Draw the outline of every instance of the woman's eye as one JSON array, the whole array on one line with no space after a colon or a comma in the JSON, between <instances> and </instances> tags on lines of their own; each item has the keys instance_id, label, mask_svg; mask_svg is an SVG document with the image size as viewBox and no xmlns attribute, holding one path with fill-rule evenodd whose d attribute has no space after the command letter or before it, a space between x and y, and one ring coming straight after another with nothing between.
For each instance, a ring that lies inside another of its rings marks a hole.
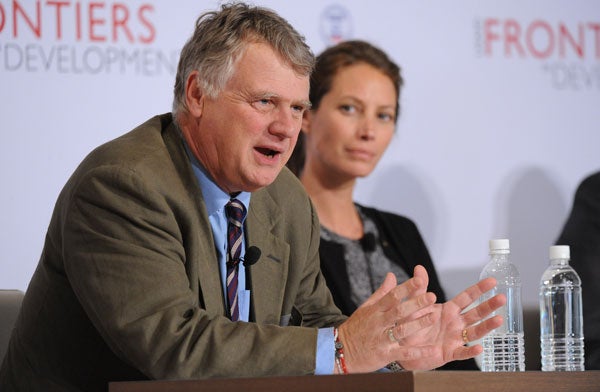
<instances>
[{"instance_id":1,"label":"woman's eye","mask_svg":"<svg viewBox=\"0 0 600 392\"><path fill-rule=\"evenodd\" d=\"M379 118L384 121L389 122L387 121L392 121L394 120L394 116L392 114L386 113L381 113L380 115L379 113Z\"/></svg>"}]
</instances>

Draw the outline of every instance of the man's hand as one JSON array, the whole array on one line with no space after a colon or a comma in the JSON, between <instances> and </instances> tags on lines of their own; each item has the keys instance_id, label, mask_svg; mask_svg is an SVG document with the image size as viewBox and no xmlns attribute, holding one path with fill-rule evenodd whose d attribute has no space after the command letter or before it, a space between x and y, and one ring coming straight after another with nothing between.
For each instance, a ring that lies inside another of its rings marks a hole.
<instances>
[{"instance_id":1,"label":"man's hand","mask_svg":"<svg viewBox=\"0 0 600 392\"><path fill-rule=\"evenodd\" d=\"M398 361L404 368L412 370L436 368L450 361L471 358L479 354L482 349L479 345L467 347L463 339L463 330L467 331L468 340L476 340L501 325L502 319L499 315L481 322L487 316L506 302L504 296L498 295L479 305L463 313L465 309L474 304L483 293L493 288L496 283L492 278L485 279L463 291L451 300L443 304L435 304L435 294L426 292L428 277L426 270L421 266L417 266L411 279L397 286L394 274L389 273L380 288L339 327L339 337L343 344L347 368L349 372L368 372L380 369L392 361Z\"/></svg>"},{"instance_id":2,"label":"man's hand","mask_svg":"<svg viewBox=\"0 0 600 392\"><path fill-rule=\"evenodd\" d=\"M398 342L399 345L414 345L429 344L433 346L433 355L429 357L416 358L411 360L398 360L406 370L425 370L435 368L454 360L462 360L474 357L481 353L483 348L479 345L467 346L465 339L469 341L478 340L502 324L502 316L496 316L486 319L492 312L505 304L506 300L504 295L497 295L465 312L465 309L476 303L480 296L494 287L497 282L492 278L487 278L468 288L446 303L432 305L431 308L439 321L413 334Z\"/></svg>"}]
</instances>

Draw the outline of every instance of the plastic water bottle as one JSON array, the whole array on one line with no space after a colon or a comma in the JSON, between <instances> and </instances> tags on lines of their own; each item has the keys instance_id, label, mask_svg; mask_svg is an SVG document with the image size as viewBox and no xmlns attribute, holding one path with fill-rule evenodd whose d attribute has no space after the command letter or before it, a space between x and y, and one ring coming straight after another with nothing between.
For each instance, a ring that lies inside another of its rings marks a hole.
<instances>
[{"instance_id":1,"label":"plastic water bottle","mask_svg":"<svg viewBox=\"0 0 600 392\"><path fill-rule=\"evenodd\" d=\"M521 298L521 282L519 272L515 265L511 263L509 258L510 252L509 239L496 239L489 242L490 260L481 273L480 278L494 277L497 281L496 288L483 295L481 299L485 300L499 293L503 293L507 300L505 305L493 314L503 316L503 324L482 339L483 352L481 360L481 370L489 372L510 371L525 371L525 362L523 324L523 312Z\"/></svg>"},{"instance_id":2,"label":"plastic water bottle","mask_svg":"<svg viewBox=\"0 0 600 392\"><path fill-rule=\"evenodd\" d=\"M543 371L584 371L584 344L581 281L575 270L569 265L570 253L570 246L550 246L550 265L543 274L540 283L539 299L540 303L540 319L541 359Z\"/></svg>"}]
</instances>

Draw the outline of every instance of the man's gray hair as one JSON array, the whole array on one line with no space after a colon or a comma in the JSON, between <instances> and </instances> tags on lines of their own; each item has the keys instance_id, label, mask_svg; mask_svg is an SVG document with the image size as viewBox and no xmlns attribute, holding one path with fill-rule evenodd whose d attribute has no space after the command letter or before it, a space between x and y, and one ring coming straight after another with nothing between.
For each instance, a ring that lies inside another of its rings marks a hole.
<instances>
[{"instance_id":1,"label":"man's gray hair","mask_svg":"<svg viewBox=\"0 0 600 392\"><path fill-rule=\"evenodd\" d=\"M242 3L223 4L220 11L206 12L197 19L194 33L182 48L174 88L173 115L183 110L187 110L185 99L186 82L191 72L196 70L199 74L198 81L204 94L214 98L221 92L233 73L237 61L249 43L256 42L263 42L270 45L300 75L310 75L314 65L314 57L304 38L283 18L270 9L252 6Z\"/></svg>"}]
</instances>

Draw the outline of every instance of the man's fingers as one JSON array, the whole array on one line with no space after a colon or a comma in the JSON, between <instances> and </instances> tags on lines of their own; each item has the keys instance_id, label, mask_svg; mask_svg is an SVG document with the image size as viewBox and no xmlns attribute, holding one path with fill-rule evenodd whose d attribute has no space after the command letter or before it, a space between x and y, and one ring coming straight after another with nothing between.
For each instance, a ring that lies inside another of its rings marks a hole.
<instances>
[{"instance_id":1,"label":"man's fingers","mask_svg":"<svg viewBox=\"0 0 600 392\"><path fill-rule=\"evenodd\" d=\"M426 270L423 266L419 265L418 265L414 267L413 276L423 280L423 284L422 288L416 290L415 294L422 294L426 292L428 286L429 280L429 278Z\"/></svg>"},{"instance_id":2,"label":"man's fingers","mask_svg":"<svg viewBox=\"0 0 600 392\"><path fill-rule=\"evenodd\" d=\"M482 280L466 289L453 298L451 301L461 309L465 309L474 302L484 293L490 290L496 286L496 280L490 277Z\"/></svg>"},{"instance_id":3,"label":"man's fingers","mask_svg":"<svg viewBox=\"0 0 600 392\"><path fill-rule=\"evenodd\" d=\"M422 346L398 346L398 348L394 350L394 356L397 361L401 363L405 361L415 361L420 360L426 358L430 358L439 355L439 348L437 348L433 345L426 345Z\"/></svg>"},{"instance_id":4,"label":"man's fingers","mask_svg":"<svg viewBox=\"0 0 600 392\"><path fill-rule=\"evenodd\" d=\"M366 306L375 303L385 296L386 294L397 286L397 280L394 274L390 272L388 272L381 286L360 306Z\"/></svg>"},{"instance_id":5,"label":"man's fingers","mask_svg":"<svg viewBox=\"0 0 600 392\"><path fill-rule=\"evenodd\" d=\"M426 293L401 301L391 295L382 300L382 311L383 309L385 314L384 321L390 324L400 324L407 322L422 320L421 322L426 321L426 316L432 313L430 306L434 304L436 300L435 294L431 293ZM388 304L384 302L390 302Z\"/></svg>"},{"instance_id":6,"label":"man's fingers","mask_svg":"<svg viewBox=\"0 0 600 392\"><path fill-rule=\"evenodd\" d=\"M463 346L459 347L454 351L453 356L453 360L464 360L472 358L482 353L483 349L481 345L474 345L472 346Z\"/></svg>"},{"instance_id":7,"label":"man's fingers","mask_svg":"<svg viewBox=\"0 0 600 392\"><path fill-rule=\"evenodd\" d=\"M503 306L506 302L506 296L503 294L498 294L493 297L480 304L473 308L463 314L463 320L469 325L473 324L481 320L496 310Z\"/></svg>"},{"instance_id":8,"label":"man's fingers","mask_svg":"<svg viewBox=\"0 0 600 392\"><path fill-rule=\"evenodd\" d=\"M390 290L385 296L381 297L379 304L384 312L385 311L405 301L409 298L418 296L420 292L425 293L426 289L426 282L420 276L415 276Z\"/></svg>"},{"instance_id":9,"label":"man's fingers","mask_svg":"<svg viewBox=\"0 0 600 392\"><path fill-rule=\"evenodd\" d=\"M415 333L429 327L439 320L439 314L434 312L429 312L415 319L407 319L395 323L394 327L389 328L387 332L392 342L403 344L403 340Z\"/></svg>"},{"instance_id":10,"label":"man's fingers","mask_svg":"<svg viewBox=\"0 0 600 392\"><path fill-rule=\"evenodd\" d=\"M465 335L469 341L474 341L482 338L490 332L502 325L503 321L503 317L498 315L485 320L480 323L473 326L468 327L463 331L466 331Z\"/></svg>"},{"instance_id":11,"label":"man's fingers","mask_svg":"<svg viewBox=\"0 0 600 392\"><path fill-rule=\"evenodd\" d=\"M384 309L384 310L389 308L397 303L404 301L406 298L420 295L426 293L427 286L429 280L428 275L424 267L420 266L416 266L414 272L414 277L398 285L395 275L390 272L388 272L382 284L360 307L374 304L380 301ZM386 296L390 296L390 292L393 293L390 298L385 299Z\"/></svg>"}]
</instances>

